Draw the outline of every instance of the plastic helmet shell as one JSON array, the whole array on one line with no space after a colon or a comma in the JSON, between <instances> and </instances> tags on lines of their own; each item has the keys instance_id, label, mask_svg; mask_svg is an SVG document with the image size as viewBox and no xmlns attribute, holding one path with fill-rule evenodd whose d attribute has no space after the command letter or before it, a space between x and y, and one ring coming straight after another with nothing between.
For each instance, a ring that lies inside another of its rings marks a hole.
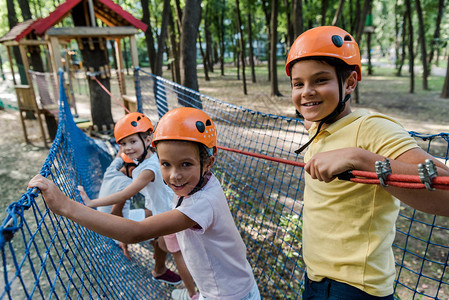
<instances>
[{"instance_id":1,"label":"plastic helmet shell","mask_svg":"<svg viewBox=\"0 0 449 300\"><path fill-rule=\"evenodd\" d=\"M197 142L202 144L209 148L216 148L217 144L217 133L216 128L211 118L202 110L190 107L180 107L168 111L160 120L157 125L153 135L153 147L155 147L158 141L167 140L177 140Z\"/></svg>"},{"instance_id":2,"label":"plastic helmet shell","mask_svg":"<svg viewBox=\"0 0 449 300\"><path fill-rule=\"evenodd\" d=\"M288 54L285 69L288 77L290 75L291 63L300 59L310 57L331 57L339 59L348 65L355 66L355 70L357 73L357 80L361 81L362 77L361 70L361 62L360 51L358 45L352 36L344 30L335 26L322 26L308 30L297 37L297 38L292 45Z\"/></svg>"},{"instance_id":3,"label":"plastic helmet shell","mask_svg":"<svg viewBox=\"0 0 449 300\"><path fill-rule=\"evenodd\" d=\"M153 126L149 118L143 114L138 112L134 112L127 114L123 117L115 124L114 131L114 136L117 142L133 134L142 132L153 131Z\"/></svg>"}]
</instances>

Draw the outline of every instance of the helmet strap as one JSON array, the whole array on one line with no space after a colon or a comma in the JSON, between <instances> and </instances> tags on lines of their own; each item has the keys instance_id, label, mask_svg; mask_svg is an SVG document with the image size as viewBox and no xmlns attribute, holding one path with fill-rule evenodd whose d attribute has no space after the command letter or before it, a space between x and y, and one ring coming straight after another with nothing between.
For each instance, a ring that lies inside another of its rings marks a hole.
<instances>
[{"instance_id":1,"label":"helmet strap","mask_svg":"<svg viewBox=\"0 0 449 300\"><path fill-rule=\"evenodd\" d=\"M212 174L208 171L203 173L203 160L204 159L200 158L200 178L197 184L196 185L188 195L191 195L195 193L205 186L209 180L211 175Z\"/></svg>"},{"instance_id":2,"label":"helmet strap","mask_svg":"<svg viewBox=\"0 0 449 300\"><path fill-rule=\"evenodd\" d=\"M142 163L145 159L148 153L148 150L149 146L145 146L145 142L141 134L142 133L138 133L138 135L140 138L143 144L144 150L144 151L140 158L138 158L138 162L139 164Z\"/></svg>"}]
</instances>

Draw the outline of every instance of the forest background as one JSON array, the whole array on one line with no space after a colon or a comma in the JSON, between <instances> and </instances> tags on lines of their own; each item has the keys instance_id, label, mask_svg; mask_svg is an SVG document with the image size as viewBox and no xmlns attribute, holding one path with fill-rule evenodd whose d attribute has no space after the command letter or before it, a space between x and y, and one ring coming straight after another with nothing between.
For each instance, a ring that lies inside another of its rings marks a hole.
<instances>
[{"instance_id":1,"label":"forest background","mask_svg":"<svg viewBox=\"0 0 449 300\"><path fill-rule=\"evenodd\" d=\"M154 74L162 76L213 97L252 109L294 117L294 109L289 98L290 88L289 80L284 73L284 63L286 54L295 37L309 28L321 25L337 25L349 31L359 43L363 59L363 78L353 103L355 107L363 107L392 115L400 120L407 129L428 133L447 132L447 117L449 113L449 78L447 74L449 27L447 0L274 0L270 1L262 0L157 0L128 1L115 1L125 10L148 25L148 31L137 36L140 65L147 68ZM49 151L38 144L24 144L17 112L0 109L0 188L2 196L0 208L17 199L23 191L29 178L37 172ZM45 17L63 2L42 0L0 0L0 37L8 32L12 26L25 20ZM0 46L0 76L7 74L9 67L5 47ZM100 123L114 120L112 111L101 111ZM110 107L114 107L110 98L98 100L91 91L89 101L107 101ZM126 66L131 67L126 60L129 47L124 39L123 48ZM59 26L74 26L70 18L66 18ZM82 61L82 53L78 53L71 58L76 62ZM114 67L114 55L109 55L110 64ZM108 46L109 53L115 53L112 44ZM98 20L98 26L106 26ZM8 82L2 77L0 83Z\"/></svg>"},{"instance_id":2,"label":"forest background","mask_svg":"<svg viewBox=\"0 0 449 300\"><path fill-rule=\"evenodd\" d=\"M423 90L429 90L429 76L434 66L446 67L448 62L447 43L449 36L449 19L447 15L447 0L236 0L142 0L138 1L118 0L117 4L147 25L149 29L137 36L140 66L148 66L153 74L166 76L172 80L196 91L200 89L198 82L198 65L203 66L205 81L210 81L210 73L217 72L224 76L224 66L230 63L237 67L235 75L240 82L241 92L248 95L248 83L257 83L256 64L265 61L270 89L267 94L271 97L280 96L278 64L284 62L286 54L295 37L309 28L321 25L337 25L351 33L359 44L366 63L366 75L373 75L373 60L383 60L393 65L398 76L409 75L409 93L415 93L415 82L420 76ZM0 0L0 37L20 21L45 17L60 4L60 0ZM105 59L113 68L116 64L112 42L108 47L108 52L98 51L95 56L87 55L90 49L78 50L76 41L72 41L73 54L72 59L74 64L82 63L85 68L98 72ZM103 93L99 93L90 87L90 100L93 104L92 122L99 126L113 123L112 112L104 107L110 107L110 98ZM81 9L72 10L71 18L65 18L58 26L84 26L89 13L82 1L79 5ZM30 55L31 67L36 71L45 71L46 65ZM0 72L4 72L9 62L5 58L5 48L0 46ZM449 98L449 77L446 73L446 79L441 89L441 98ZM123 45L126 66L130 64L127 53L129 46L124 38ZM21 56L15 53L16 65L21 65ZM101 27L106 26L97 18L96 25ZM163 73L163 66L169 66L170 72ZM103 83L106 87L110 86L107 77ZM95 106L101 111L95 113Z\"/></svg>"}]
</instances>

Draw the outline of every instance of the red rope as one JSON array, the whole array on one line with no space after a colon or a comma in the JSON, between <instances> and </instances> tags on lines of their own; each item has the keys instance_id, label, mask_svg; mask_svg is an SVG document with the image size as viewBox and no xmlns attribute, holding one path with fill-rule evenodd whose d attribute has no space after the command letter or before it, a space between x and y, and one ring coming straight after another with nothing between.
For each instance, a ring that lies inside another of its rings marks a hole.
<instances>
[{"instance_id":1,"label":"red rope","mask_svg":"<svg viewBox=\"0 0 449 300\"><path fill-rule=\"evenodd\" d=\"M421 181L420 177L416 175L389 174L385 183L390 186L414 189L424 189L427 187ZM277 158L265 155L231 148L222 146L217 146L217 148L228 151L272 161L300 167L304 168L305 164L304 162L298 162L280 158ZM368 184L381 184L375 172L352 170L351 173L354 177L347 179L353 182ZM439 189L449 190L449 177L443 176L439 176L432 179L432 188Z\"/></svg>"},{"instance_id":2,"label":"red rope","mask_svg":"<svg viewBox=\"0 0 449 300\"><path fill-rule=\"evenodd\" d=\"M109 92L106 88L96 77L97 76L91 75L91 78L95 79L95 80L106 93L115 101L122 107L123 107L126 112L129 113L131 112L116 98Z\"/></svg>"}]
</instances>

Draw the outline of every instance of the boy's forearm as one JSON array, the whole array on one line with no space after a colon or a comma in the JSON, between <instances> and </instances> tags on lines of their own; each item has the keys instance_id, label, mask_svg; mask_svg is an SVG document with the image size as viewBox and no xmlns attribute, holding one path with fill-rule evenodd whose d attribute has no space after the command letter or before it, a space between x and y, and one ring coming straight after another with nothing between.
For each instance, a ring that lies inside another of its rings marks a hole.
<instances>
[{"instance_id":1,"label":"boy's forearm","mask_svg":"<svg viewBox=\"0 0 449 300\"><path fill-rule=\"evenodd\" d=\"M449 190L440 190L430 191L426 189L412 189L393 187L386 187L385 189L394 196L406 204L414 208L427 213L444 216L449 216Z\"/></svg>"}]
</instances>

